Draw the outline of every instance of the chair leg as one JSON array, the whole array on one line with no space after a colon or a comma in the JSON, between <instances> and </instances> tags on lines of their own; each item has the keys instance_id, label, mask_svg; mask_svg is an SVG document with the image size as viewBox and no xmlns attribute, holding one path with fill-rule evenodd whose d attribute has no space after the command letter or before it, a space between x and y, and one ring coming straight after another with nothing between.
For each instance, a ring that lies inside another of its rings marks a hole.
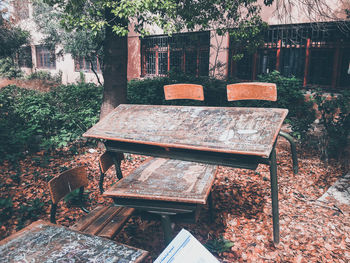
<instances>
[{"instance_id":1,"label":"chair leg","mask_svg":"<svg viewBox=\"0 0 350 263\"><path fill-rule=\"evenodd\" d=\"M105 173L104 175L101 170L99 182L99 186L100 194L103 194L104 190L103 185Z\"/></svg>"},{"instance_id":2,"label":"chair leg","mask_svg":"<svg viewBox=\"0 0 350 263\"><path fill-rule=\"evenodd\" d=\"M280 131L279 134L280 135L288 140L290 144L291 148L293 164L293 170L294 174L298 174L298 161L297 156L295 143L293 139L289 134L282 131Z\"/></svg>"},{"instance_id":3,"label":"chair leg","mask_svg":"<svg viewBox=\"0 0 350 263\"><path fill-rule=\"evenodd\" d=\"M165 242L167 246L171 241L172 239L172 234L171 221L169 215L163 215L165 214L161 215L161 221L164 234Z\"/></svg>"},{"instance_id":4,"label":"chair leg","mask_svg":"<svg viewBox=\"0 0 350 263\"><path fill-rule=\"evenodd\" d=\"M52 204L50 212L50 222L56 224L56 221L55 216L57 208L57 204Z\"/></svg>"}]
</instances>

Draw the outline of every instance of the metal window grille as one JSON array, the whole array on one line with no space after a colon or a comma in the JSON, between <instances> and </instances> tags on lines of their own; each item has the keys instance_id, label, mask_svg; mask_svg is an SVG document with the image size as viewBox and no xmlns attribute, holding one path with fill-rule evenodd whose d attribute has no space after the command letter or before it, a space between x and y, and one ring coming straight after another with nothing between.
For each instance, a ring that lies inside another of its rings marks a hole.
<instances>
[{"instance_id":1,"label":"metal window grille","mask_svg":"<svg viewBox=\"0 0 350 263\"><path fill-rule=\"evenodd\" d=\"M75 71L77 72L81 71L86 72L93 72L92 69L92 67L90 61L86 58L82 57L78 57L78 58L74 60L75 64ZM93 67L96 72L101 72L101 62L99 58L97 57L96 57L92 59L92 61Z\"/></svg>"},{"instance_id":2,"label":"metal window grille","mask_svg":"<svg viewBox=\"0 0 350 263\"><path fill-rule=\"evenodd\" d=\"M54 50L51 50L44 46L36 46L36 54L37 66L38 68L42 68L55 69L56 67L56 62Z\"/></svg>"},{"instance_id":3,"label":"metal window grille","mask_svg":"<svg viewBox=\"0 0 350 263\"><path fill-rule=\"evenodd\" d=\"M31 48L30 46L26 46L26 47L21 48L18 53L18 64L20 67L24 67L31 68L32 66L32 57Z\"/></svg>"},{"instance_id":4,"label":"metal window grille","mask_svg":"<svg viewBox=\"0 0 350 263\"><path fill-rule=\"evenodd\" d=\"M276 58L277 50L275 49L260 49L258 52L257 71L258 74L267 74L271 72L276 69Z\"/></svg>"},{"instance_id":5,"label":"metal window grille","mask_svg":"<svg viewBox=\"0 0 350 263\"><path fill-rule=\"evenodd\" d=\"M209 70L209 57L204 54L209 53L210 39L210 32L197 32L191 33L177 34L170 37L165 35L148 37L142 39L142 71L144 75L165 75L170 70L195 75L203 75L208 72L207 67Z\"/></svg>"},{"instance_id":6,"label":"metal window grille","mask_svg":"<svg viewBox=\"0 0 350 263\"><path fill-rule=\"evenodd\" d=\"M310 84L330 85L333 77L333 67L336 60L335 56L336 54L335 50L337 49L341 55L339 64L340 71L338 78L340 85L346 86L350 75L346 73L349 68L348 62L344 56L348 54L347 52L350 48L350 32L341 29L337 23L327 22L323 23L318 23L279 25L270 26L265 32L264 37L264 44L262 48L257 51L256 69L251 68L255 65L249 62L255 61L249 58L243 58L241 62L230 61L229 67L231 75L245 79L253 71L259 74L264 74L276 69L277 61L279 61L279 70L282 75L289 76L293 75L302 78L306 79L304 75L305 71L306 51L308 40L310 40L309 52L308 74L307 79ZM235 53L233 48L230 44L230 56L232 57ZM350 22L344 22L348 27L350 27ZM279 50L279 56L276 55Z\"/></svg>"},{"instance_id":7,"label":"metal window grille","mask_svg":"<svg viewBox=\"0 0 350 263\"><path fill-rule=\"evenodd\" d=\"M334 49L312 49L310 55L309 81L310 84L329 85L331 84L332 78L334 55Z\"/></svg>"}]
</instances>

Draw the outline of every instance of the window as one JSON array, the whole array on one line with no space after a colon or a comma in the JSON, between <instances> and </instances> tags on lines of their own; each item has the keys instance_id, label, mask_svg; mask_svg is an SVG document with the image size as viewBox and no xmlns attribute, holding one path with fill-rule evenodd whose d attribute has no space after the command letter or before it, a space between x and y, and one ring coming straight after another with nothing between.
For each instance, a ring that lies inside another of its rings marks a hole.
<instances>
[{"instance_id":1,"label":"window","mask_svg":"<svg viewBox=\"0 0 350 263\"><path fill-rule=\"evenodd\" d=\"M332 49L320 49L316 48L318 49L312 49L310 55L309 81L310 84L329 85L331 85L332 79L333 68L334 54L334 50Z\"/></svg>"},{"instance_id":2,"label":"window","mask_svg":"<svg viewBox=\"0 0 350 263\"><path fill-rule=\"evenodd\" d=\"M266 49L260 50L258 52L258 56L257 73L260 74L266 74L270 73L276 69L276 58L277 50L273 48L268 48L270 49Z\"/></svg>"},{"instance_id":3,"label":"window","mask_svg":"<svg viewBox=\"0 0 350 263\"><path fill-rule=\"evenodd\" d=\"M93 72L92 67L97 72L101 72L101 63L100 59L96 57L92 59L92 61L89 60L89 59L83 57L79 57L79 58L74 60L75 64L75 71L92 72ZM92 65L91 66L91 61L92 63Z\"/></svg>"},{"instance_id":4,"label":"window","mask_svg":"<svg viewBox=\"0 0 350 263\"><path fill-rule=\"evenodd\" d=\"M36 46L36 55L37 67L40 68L55 69L56 67L55 55L54 50L51 50L44 46Z\"/></svg>"},{"instance_id":5,"label":"window","mask_svg":"<svg viewBox=\"0 0 350 263\"><path fill-rule=\"evenodd\" d=\"M30 46L26 46L21 48L18 53L18 63L19 67L24 67L31 68L32 66L32 59L31 48Z\"/></svg>"},{"instance_id":6,"label":"window","mask_svg":"<svg viewBox=\"0 0 350 263\"><path fill-rule=\"evenodd\" d=\"M167 36L157 36L147 37L143 39L141 44L142 48L142 75L166 75L169 71L182 72L193 75L200 76L207 76L209 72L209 56L210 36L210 32L198 32L194 33L177 34L171 37Z\"/></svg>"},{"instance_id":7,"label":"window","mask_svg":"<svg viewBox=\"0 0 350 263\"><path fill-rule=\"evenodd\" d=\"M283 76L291 77L292 75L295 76L299 78L303 78L304 73L305 57L305 48L282 48L281 52L280 71Z\"/></svg>"}]
</instances>

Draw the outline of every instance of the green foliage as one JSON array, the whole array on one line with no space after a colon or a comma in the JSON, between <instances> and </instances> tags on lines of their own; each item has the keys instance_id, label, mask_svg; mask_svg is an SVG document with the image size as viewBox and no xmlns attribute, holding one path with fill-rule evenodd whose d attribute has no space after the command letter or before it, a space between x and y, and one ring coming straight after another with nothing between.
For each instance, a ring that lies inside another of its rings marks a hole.
<instances>
[{"instance_id":1,"label":"green foliage","mask_svg":"<svg viewBox=\"0 0 350 263\"><path fill-rule=\"evenodd\" d=\"M128 83L128 103L134 104L169 105L193 105L222 106L227 104L225 95L227 91L225 91L227 82L225 81L209 77L198 77L182 74L171 74L167 77L164 77L140 80L133 80ZM177 83L190 83L203 85L205 94L205 100L204 102L188 100L182 100L166 101L164 98L163 86L169 84L174 84Z\"/></svg>"},{"instance_id":2,"label":"green foliage","mask_svg":"<svg viewBox=\"0 0 350 263\"><path fill-rule=\"evenodd\" d=\"M0 76L6 78L12 79L13 78L19 78L23 76L23 73L16 63L14 62L12 58L8 57L6 58L0 59Z\"/></svg>"},{"instance_id":3,"label":"green foliage","mask_svg":"<svg viewBox=\"0 0 350 263\"><path fill-rule=\"evenodd\" d=\"M21 89L15 86L8 86L0 89L0 141L2 142L0 145L0 160L3 160L7 157L8 160L12 162L18 158L22 156L25 149L25 145L29 140L32 134L31 131L24 128L23 125L25 122L16 112L17 99L31 92L27 90Z\"/></svg>"},{"instance_id":4,"label":"green foliage","mask_svg":"<svg viewBox=\"0 0 350 263\"><path fill-rule=\"evenodd\" d=\"M221 237L218 239L216 239L208 240L206 244L204 245L210 252L215 253L221 253L223 252L230 251L231 247L235 244L234 243Z\"/></svg>"},{"instance_id":5,"label":"green foliage","mask_svg":"<svg viewBox=\"0 0 350 263\"><path fill-rule=\"evenodd\" d=\"M315 110L313 108L313 103L311 100L307 101L302 90L302 85L301 80L294 77L285 77L281 75L277 70L273 72L265 75L259 76L259 81L266 82L274 83L277 85L278 97L277 101L274 105L281 108L287 108L289 111L287 118L287 122L289 122L291 126L293 133L292 135L297 138L302 140L306 138L306 135L312 124L316 118Z\"/></svg>"},{"instance_id":6,"label":"green foliage","mask_svg":"<svg viewBox=\"0 0 350 263\"><path fill-rule=\"evenodd\" d=\"M323 125L324 131L325 132L324 149L322 158L327 160L329 158L337 158L341 157L348 144L348 138L350 130L350 91L345 90L340 93L336 95L332 94L329 97L320 91L316 92L314 99L318 106L318 110L321 114L320 124Z\"/></svg>"},{"instance_id":7,"label":"green foliage","mask_svg":"<svg viewBox=\"0 0 350 263\"><path fill-rule=\"evenodd\" d=\"M23 155L27 151L35 150L39 146L48 149L59 147L67 146L69 142L79 139L86 130L98 121L99 111L102 98L102 88L90 83L81 83L77 85L59 86L46 93L22 89L15 86L9 86L0 90L0 140L5 143L0 143L0 161L7 159L10 161L14 161Z\"/></svg>"},{"instance_id":8,"label":"green foliage","mask_svg":"<svg viewBox=\"0 0 350 263\"><path fill-rule=\"evenodd\" d=\"M51 82L56 83L61 83L62 79L62 71L60 71L56 74L52 75L49 71L36 71L26 76L26 79L33 80L33 79L37 79Z\"/></svg>"},{"instance_id":9,"label":"green foliage","mask_svg":"<svg viewBox=\"0 0 350 263\"><path fill-rule=\"evenodd\" d=\"M20 48L22 46L28 43L29 37L29 32L23 30L18 27L13 26L13 23L3 18L1 11L0 12L0 58L3 58L8 57L13 58L16 53Z\"/></svg>"},{"instance_id":10,"label":"green foliage","mask_svg":"<svg viewBox=\"0 0 350 263\"><path fill-rule=\"evenodd\" d=\"M0 198L0 225L11 217L13 213L13 205L12 198L8 197L10 198Z\"/></svg>"}]
</instances>

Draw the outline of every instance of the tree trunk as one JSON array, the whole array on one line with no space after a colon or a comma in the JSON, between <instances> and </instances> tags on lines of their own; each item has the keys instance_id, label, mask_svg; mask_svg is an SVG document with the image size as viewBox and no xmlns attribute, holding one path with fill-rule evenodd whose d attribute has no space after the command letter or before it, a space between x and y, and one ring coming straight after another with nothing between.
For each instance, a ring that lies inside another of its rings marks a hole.
<instances>
[{"instance_id":1,"label":"tree trunk","mask_svg":"<svg viewBox=\"0 0 350 263\"><path fill-rule=\"evenodd\" d=\"M111 111L120 104L126 103L127 85L127 67L128 55L127 36L124 37L118 36L113 32L111 27L107 26L106 31L104 46L103 74L104 82L103 101L101 106L100 119L104 118ZM127 21L118 19L107 9L105 14L107 21L114 21L119 24L127 25Z\"/></svg>"}]
</instances>

